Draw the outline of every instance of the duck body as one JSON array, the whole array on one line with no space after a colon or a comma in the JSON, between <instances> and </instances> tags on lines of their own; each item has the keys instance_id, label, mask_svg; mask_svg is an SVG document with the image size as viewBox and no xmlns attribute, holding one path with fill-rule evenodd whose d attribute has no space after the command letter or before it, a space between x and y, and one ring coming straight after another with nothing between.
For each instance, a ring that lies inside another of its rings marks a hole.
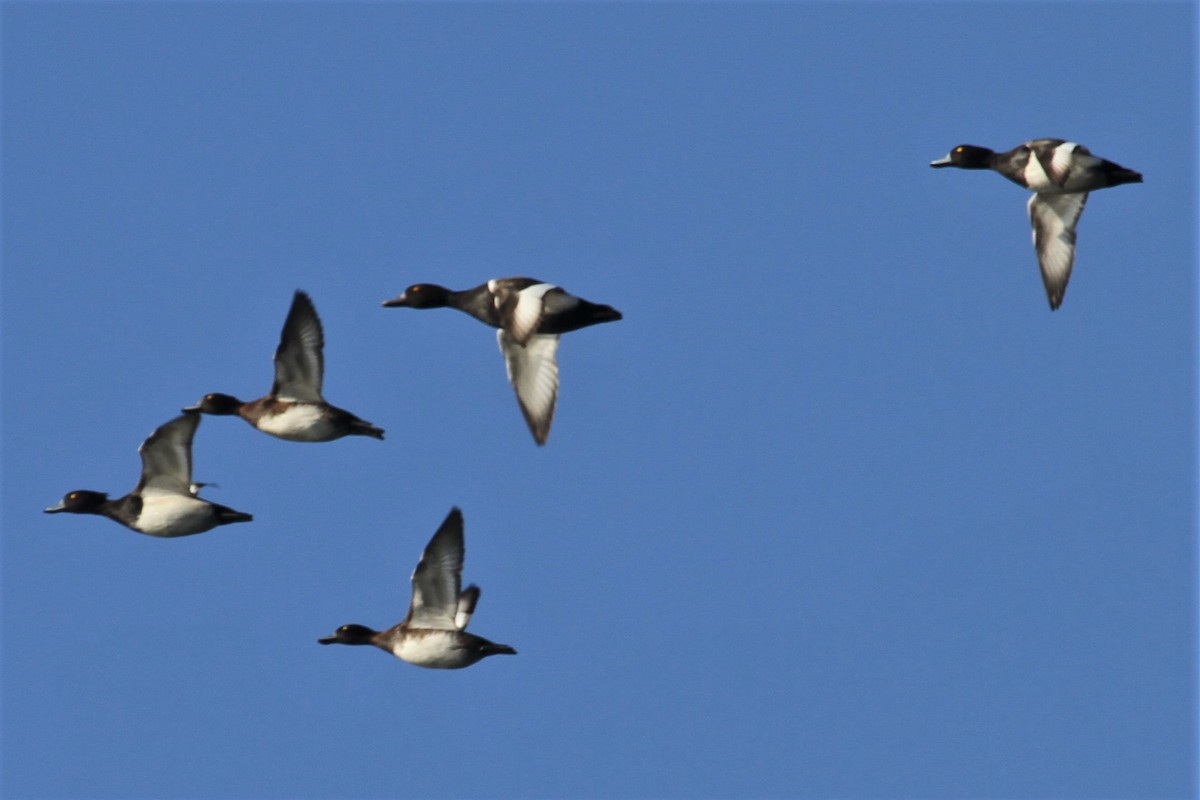
<instances>
[{"instance_id":1,"label":"duck body","mask_svg":"<svg viewBox=\"0 0 1200 800\"><path fill-rule=\"evenodd\" d=\"M1144 180L1141 174L1108 160L1094 156L1085 146L1061 139L1044 138L1029 141L1006 152L994 152L988 148L971 145L958 145L944 158L930 163L934 167L956 167L962 169L989 169L997 172L1022 187L1037 193L1052 194L1088 192L1129 183L1139 183Z\"/></svg>"},{"instance_id":2,"label":"duck body","mask_svg":"<svg viewBox=\"0 0 1200 800\"><path fill-rule=\"evenodd\" d=\"M517 653L512 647L495 643L476 635L459 630L454 631L413 628L401 623L386 631L378 632L361 625L342 626L334 635L318 640L323 644L373 645L408 663L431 669L460 669L470 666L491 655Z\"/></svg>"},{"instance_id":3,"label":"duck body","mask_svg":"<svg viewBox=\"0 0 1200 800\"><path fill-rule=\"evenodd\" d=\"M416 284L409 287L399 296L383 303L384 307L434 308L447 307L458 309L497 330L497 342L505 361L508 378L514 389L524 418L538 445L543 445L547 440L556 404L558 386L557 349L560 335L594 325L621 320L622 314L611 306L594 303L572 295L556 285L528 277L493 279L471 289L456 291L434 284Z\"/></svg>"},{"instance_id":4,"label":"duck body","mask_svg":"<svg viewBox=\"0 0 1200 800\"><path fill-rule=\"evenodd\" d=\"M396 298L383 302L384 307L436 308L441 307L455 308L494 328L513 330L519 338L526 339L532 334L559 335L601 323L622 320L622 314L611 306L593 303L568 293L560 287L533 278L516 277L491 280L469 290L454 291L434 284L418 284L411 286Z\"/></svg>"},{"instance_id":5,"label":"duck body","mask_svg":"<svg viewBox=\"0 0 1200 800\"><path fill-rule=\"evenodd\" d=\"M506 654L515 655L517 651L508 645L498 644L465 631L482 591L475 585L461 589L461 573L465 554L462 513L454 507L428 543L412 576L412 597L408 613L402 622L382 632L360 624L349 624L339 627L332 635L318 639L319 644L373 645L412 665L435 669L456 669L468 667L491 655Z\"/></svg>"},{"instance_id":6,"label":"duck body","mask_svg":"<svg viewBox=\"0 0 1200 800\"><path fill-rule=\"evenodd\" d=\"M282 330L281 339L274 358L275 379L269 394L259 399L245 402L227 394L213 393L204 396L199 403L183 410L218 415L237 415L263 432L284 440L300 442L326 442L353 435L368 436L383 440L385 431L351 413L326 402L322 395L324 338L322 325L309 296L304 291L297 291Z\"/></svg>"},{"instance_id":7,"label":"duck body","mask_svg":"<svg viewBox=\"0 0 1200 800\"><path fill-rule=\"evenodd\" d=\"M280 439L299 442L329 442L352 434L384 439L384 431L347 411L324 402L307 402L269 396L246 402L229 395L214 393L206 396L198 403L183 410L219 415L236 415L261 431Z\"/></svg>"},{"instance_id":8,"label":"duck body","mask_svg":"<svg viewBox=\"0 0 1200 800\"><path fill-rule=\"evenodd\" d=\"M997 153L988 148L972 145L958 145L944 158L931 162L930 166L937 168L988 169L997 172L1022 187L1035 193L1026 204L1032 227L1032 238L1051 310L1060 308L1074 263L1077 225L1090 191L1144 181L1141 174L1108 160L1095 156L1083 145L1061 139L1033 139L1006 152Z\"/></svg>"},{"instance_id":9,"label":"duck body","mask_svg":"<svg viewBox=\"0 0 1200 800\"><path fill-rule=\"evenodd\" d=\"M231 523L252 521L253 516L197 497L200 486L191 482L191 446L199 420L199 414L187 413L157 428L139 449L143 462L142 476L134 491L113 501L105 493L88 490L78 490L68 493L58 505L45 509L46 513L94 514L107 517L137 532L152 536L168 538L197 534Z\"/></svg>"}]
</instances>

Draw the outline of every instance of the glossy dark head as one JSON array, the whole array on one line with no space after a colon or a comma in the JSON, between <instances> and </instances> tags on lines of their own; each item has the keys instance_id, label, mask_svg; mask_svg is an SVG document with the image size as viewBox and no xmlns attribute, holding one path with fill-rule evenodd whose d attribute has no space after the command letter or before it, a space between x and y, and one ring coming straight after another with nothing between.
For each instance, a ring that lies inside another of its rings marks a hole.
<instances>
[{"instance_id":1,"label":"glossy dark head","mask_svg":"<svg viewBox=\"0 0 1200 800\"><path fill-rule=\"evenodd\" d=\"M243 402L234 397L226 394L216 393L206 394L196 405L183 408L182 412L198 412L216 415L237 415Z\"/></svg>"},{"instance_id":2,"label":"glossy dark head","mask_svg":"<svg viewBox=\"0 0 1200 800\"><path fill-rule=\"evenodd\" d=\"M931 162L930 166L935 168L954 167L965 169L987 169L991 167L994 151L988 148L964 144L954 147L947 156L942 159Z\"/></svg>"},{"instance_id":3,"label":"glossy dark head","mask_svg":"<svg viewBox=\"0 0 1200 800\"><path fill-rule=\"evenodd\" d=\"M423 283L410 286L401 294L395 298L383 302L383 307L407 307L419 309L445 307L449 304L449 289L435 284Z\"/></svg>"},{"instance_id":4,"label":"glossy dark head","mask_svg":"<svg viewBox=\"0 0 1200 800\"><path fill-rule=\"evenodd\" d=\"M100 508L108 501L108 494L87 490L76 490L67 494L58 505L44 509L45 513L58 513L63 512L89 514L101 513Z\"/></svg>"},{"instance_id":5,"label":"glossy dark head","mask_svg":"<svg viewBox=\"0 0 1200 800\"><path fill-rule=\"evenodd\" d=\"M338 628L331 636L318 639L319 643L326 645L336 643L350 645L361 645L372 644L372 638L378 633L367 626L355 624L347 624Z\"/></svg>"}]
</instances>

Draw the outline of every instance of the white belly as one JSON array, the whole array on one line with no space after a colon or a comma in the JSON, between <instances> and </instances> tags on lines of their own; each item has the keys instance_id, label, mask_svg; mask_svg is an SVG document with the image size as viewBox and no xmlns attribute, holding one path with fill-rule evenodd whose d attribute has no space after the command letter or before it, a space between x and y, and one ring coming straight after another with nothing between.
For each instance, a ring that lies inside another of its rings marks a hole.
<instances>
[{"instance_id":1,"label":"white belly","mask_svg":"<svg viewBox=\"0 0 1200 800\"><path fill-rule=\"evenodd\" d=\"M282 439L307 442L324 442L338 437L338 433L327 417L322 407L306 404L288 407L283 413L265 415L259 418L257 427L264 432Z\"/></svg>"},{"instance_id":2,"label":"white belly","mask_svg":"<svg viewBox=\"0 0 1200 800\"><path fill-rule=\"evenodd\" d=\"M464 667L474 662L465 657L467 652L456 646L456 638L453 631L435 631L419 638L404 638L393 646L393 654L404 661L423 667L448 669Z\"/></svg>"},{"instance_id":3,"label":"white belly","mask_svg":"<svg viewBox=\"0 0 1200 800\"><path fill-rule=\"evenodd\" d=\"M133 529L149 535L164 537L183 536L207 531L217 526L217 519L208 504L201 500L180 495L144 496L141 512Z\"/></svg>"}]
</instances>

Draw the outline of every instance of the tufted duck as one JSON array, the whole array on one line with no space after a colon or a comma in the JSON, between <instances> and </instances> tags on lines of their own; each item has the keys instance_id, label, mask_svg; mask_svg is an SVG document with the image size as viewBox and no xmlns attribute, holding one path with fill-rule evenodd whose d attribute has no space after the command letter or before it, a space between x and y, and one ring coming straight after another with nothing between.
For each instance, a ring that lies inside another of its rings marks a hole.
<instances>
[{"instance_id":1,"label":"tufted duck","mask_svg":"<svg viewBox=\"0 0 1200 800\"><path fill-rule=\"evenodd\" d=\"M402 622L385 631L376 631L363 625L351 624L341 626L330 636L318 640L320 644L374 645L409 663L428 668L455 669L467 667L491 655L517 653L511 646L494 643L465 631L480 596L480 589L473 585L461 590L461 576L464 560L463 518L459 508L454 507L427 545L412 576L412 597L408 614Z\"/></svg>"},{"instance_id":2,"label":"tufted duck","mask_svg":"<svg viewBox=\"0 0 1200 800\"><path fill-rule=\"evenodd\" d=\"M107 494L85 490L69 492L58 505L45 509L46 514L63 512L106 516L138 532L157 537L177 537L200 533L225 524L251 521L253 516L198 498L200 484L191 482L192 442L201 417L198 413L188 412L160 426L139 447L143 466L139 482L131 493L116 500L109 500Z\"/></svg>"},{"instance_id":3,"label":"tufted duck","mask_svg":"<svg viewBox=\"0 0 1200 800\"><path fill-rule=\"evenodd\" d=\"M497 341L505 360L508 379L513 386L524 418L538 445L545 445L553 418L558 388L557 348L559 335L593 325L622 319L621 313L608 305L596 304L571 295L561 288L532 278L516 277L492 280L468 290L453 291L435 284L417 284L409 287L399 296L383 303L384 307L436 308L445 307L456 308L497 329Z\"/></svg>"},{"instance_id":4,"label":"tufted duck","mask_svg":"<svg viewBox=\"0 0 1200 800\"><path fill-rule=\"evenodd\" d=\"M1075 229L1090 191L1130 183L1142 183L1142 174L1095 156L1084 146L1059 139L1036 139L1003 153L997 153L987 148L970 145L958 145L945 157L929 164L934 168L991 169L1034 193L1027 205L1033 229L1033 240L1051 309L1055 311L1061 304L1074 262L1076 234Z\"/></svg>"},{"instance_id":5,"label":"tufted duck","mask_svg":"<svg viewBox=\"0 0 1200 800\"><path fill-rule=\"evenodd\" d=\"M349 412L329 404L322 398L324 337L321 323L309 296L304 291L297 291L282 331L281 340L274 357L275 379L270 393L260 399L244 402L232 396L218 393L208 394L196 405L183 409L217 415L238 415L261 431L285 440L303 442L327 442L349 435L360 435L383 439L384 431Z\"/></svg>"}]
</instances>

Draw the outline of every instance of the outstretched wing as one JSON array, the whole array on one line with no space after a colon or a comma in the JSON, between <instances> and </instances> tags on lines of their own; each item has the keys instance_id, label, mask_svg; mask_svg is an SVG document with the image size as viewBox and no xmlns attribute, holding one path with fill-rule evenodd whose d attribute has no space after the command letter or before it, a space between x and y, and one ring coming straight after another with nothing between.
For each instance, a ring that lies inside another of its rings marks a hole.
<instances>
[{"instance_id":1,"label":"outstretched wing","mask_svg":"<svg viewBox=\"0 0 1200 800\"><path fill-rule=\"evenodd\" d=\"M556 357L559 335L537 334L532 336L525 345L521 345L503 328L497 331L498 345L505 359L507 375L516 393L519 404L526 421L537 443L542 446L547 440L554 414L559 383Z\"/></svg>"},{"instance_id":2,"label":"outstretched wing","mask_svg":"<svg viewBox=\"0 0 1200 800\"><path fill-rule=\"evenodd\" d=\"M463 630L467 627L476 607L481 591L478 586L470 585L460 594L458 600L455 619L455 627L459 630Z\"/></svg>"},{"instance_id":3,"label":"outstretched wing","mask_svg":"<svg viewBox=\"0 0 1200 800\"><path fill-rule=\"evenodd\" d=\"M463 518L459 508L453 508L427 545L412 576L412 600L405 622L412 628L458 630L457 620L464 555Z\"/></svg>"},{"instance_id":4,"label":"outstretched wing","mask_svg":"<svg viewBox=\"0 0 1200 800\"><path fill-rule=\"evenodd\" d=\"M324 342L322 326L311 300L305 292L298 290L282 330L280 343L275 354L275 380L270 394L280 399L307 402L322 402L323 364L323 352Z\"/></svg>"},{"instance_id":5,"label":"outstretched wing","mask_svg":"<svg viewBox=\"0 0 1200 800\"><path fill-rule=\"evenodd\" d=\"M1028 202L1028 210L1033 230L1032 237L1049 303L1052 311L1061 305L1073 266L1075 251L1076 233L1075 229L1088 197L1087 193L1069 193L1065 194L1034 194Z\"/></svg>"},{"instance_id":6,"label":"outstretched wing","mask_svg":"<svg viewBox=\"0 0 1200 800\"><path fill-rule=\"evenodd\" d=\"M160 426L139 447L142 463L142 473L134 492L144 496L165 495L191 495L192 443L201 415L197 412L188 412Z\"/></svg>"}]
</instances>

